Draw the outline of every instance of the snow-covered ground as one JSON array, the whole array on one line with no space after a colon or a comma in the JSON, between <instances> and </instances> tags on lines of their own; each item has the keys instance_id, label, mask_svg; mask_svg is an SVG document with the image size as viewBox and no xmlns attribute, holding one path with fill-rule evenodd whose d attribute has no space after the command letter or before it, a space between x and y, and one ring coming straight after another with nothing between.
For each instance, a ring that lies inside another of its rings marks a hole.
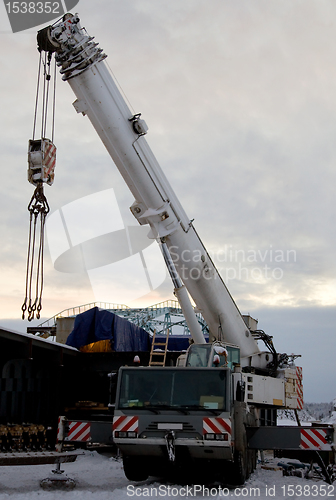
<instances>
[{"instance_id":1,"label":"snow-covered ground","mask_svg":"<svg viewBox=\"0 0 336 500\"><path fill-rule=\"evenodd\" d=\"M76 481L76 488L68 491L55 490L51 491L45 491L40 488L40 481L50 475L51 470L56 467L51 465L35 466L20 466L0 467L0 500L111 500L122 500L152 497L181 500L194 497L201 498L212 498L217 500L228 497L233 498L286 499L301 498L336 498L336 482L331 486L318 478L308 479L294 476L284 477L281 470L270 470L277 467L279 462L288 460L276 459L266 456L265 470L259 462L256 470L243 487L237 489L213 484L188 486L159 481L154 478L138 483L128 481L124 474L121 460L94 452L86 451L73 463L63 464L62 468L68 476ZM297 425L293 412L288 411L280 413L277 425ZM310 418L303 410L300 415L302 425L310 425ZM336 410L328 417L328 423L336 423Z\"/></svg>"},{"instance_id":2,"label":"snow-covered ground","mask_svg":"<svg viewBox=\"0 0 336 500\"><path fill-rule=\"evenodd\" d=\"M191 486L172 484L168 482L159 482L154 478L138 483L128 481L124 475L121 461L114 458L86 451L84 455L79 457L76 462L62 465L68 476L76 480L77 487L70 491L45 491L40 488L39 482L48 476L53 466L48 465L34 466L1 467L0 472L0 500L112 500L121 500L152 497L182 500L194 497L220 499L228 497L233 498L252 498L267 499L272 498L278 500L298 498L328 498L336 496L335 488L321 480L300 478L292 476L284 478L280 470L268 470L262 469L260 464L250 478L243 487L237 489L213 484ZM269 459L267 466L277 465L280 459Z\"/></svg>"}]
</instances>

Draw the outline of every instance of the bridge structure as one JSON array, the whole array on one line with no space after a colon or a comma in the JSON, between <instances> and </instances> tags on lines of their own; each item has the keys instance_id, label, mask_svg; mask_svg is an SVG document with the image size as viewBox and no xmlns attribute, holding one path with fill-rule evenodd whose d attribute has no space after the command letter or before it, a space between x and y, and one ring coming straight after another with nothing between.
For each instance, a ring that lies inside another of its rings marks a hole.
<instances>
[{"instance_id":1,"label":"bridge structure","mask_svg":"<svg viewBox=\"0 0 336 500\"><path fill-rule=\"evenodd\" d=\"M148 307L138 308L131 308L123 304L116 304L101 302L93 302L63 310L49 319L44 321L36 327L27 327L27 333L32 333L38 336L48 337L56 335L56 327L58 319L67 318L75 318L77 315L96 307L107 310L119 316L124 318L142 328L152 336L154 332L158 335L169 335L190 337L190 332L178 301L172 300L167 300ZM209 333L209 328L201 313L196 311L197 318L202 330L203 334L207 337Z\"/></svg>"}]
</instances>

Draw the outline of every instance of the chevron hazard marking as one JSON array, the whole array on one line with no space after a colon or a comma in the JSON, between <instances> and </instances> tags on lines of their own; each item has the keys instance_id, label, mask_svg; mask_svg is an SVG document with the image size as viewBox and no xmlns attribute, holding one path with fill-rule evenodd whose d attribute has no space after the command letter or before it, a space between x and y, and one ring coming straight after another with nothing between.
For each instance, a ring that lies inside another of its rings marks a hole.
<instances>
[{"instance_id":1,"label":"chevron hazard marking","mask_svg":"<svg viewBox=\"0 0 336 500\"><path fill-rule=\"evenodd\" d=\"M229 419L225 419L220 417L207 417L203 419L203 434L212 433L219 433L217 434L226 433L230 435L231 435L231 423Z\"/></svg>"},{"instance_id":2,"label":"chevron hazard marking","mask_svg":"<svg viewBox=\"0 0 336 500\"><path fill-rule=\"evenodd\" d=\"M326 439L327 431L324 429L301 429L301 437L300 448L303 449L327 450L330 450L331 448Z\"/></svg>"},{"instance_id":3,"label":"chevron hazard marking","mask_svg":"<svg viewBox=\"0 0 336 500\"><path fill-rule=\"evenodd\" d=\"M113 422L113 434L117 431L121 432L120 431L124 432L129 431L134 432L138 432L138 424L139 420L137 416L127 416L123 415L125 416L114 417Z\"/></svg>"},{"instance_id":4,"label":"chevron hazard marking","mask_svg":"<svg viewBox=\"0 0 336 500\"><path fill-rule=\"evenodd\" d=\"M91 427L90 422L70 421L68 422L69 430L67 436L65 439L67 441L79 441L83 442L90 441L91 439Z\"/></svg>"}]
</instances>

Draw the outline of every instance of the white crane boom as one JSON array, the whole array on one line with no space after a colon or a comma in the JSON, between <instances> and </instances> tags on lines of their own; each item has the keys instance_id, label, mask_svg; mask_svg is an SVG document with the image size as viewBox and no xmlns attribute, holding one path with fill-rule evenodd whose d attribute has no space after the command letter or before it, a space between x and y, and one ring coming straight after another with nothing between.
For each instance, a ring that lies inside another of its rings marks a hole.
<instances>
[{"instance_id":1,"label":"white crane boom","mask_svg":"<svg viewBox=\"0 0 336 500\"><path fill-rule=\"evenodd\" d=\"M210 340L222 340L240 346L241 357L249 357L260 352L257 343L254 339L209 255L171 187L144 137L147 131L146 124L139 115L133 115L116 85L104 61L106 56L80 26L78 15L66 14L61 22L40 31L38 35L39 50L57 52L56 59L64 78L70 85L77 98L73 104L76 110L89 118L135 198L131 210L140 224L149 224L151 229L149 237L156 239L168 248L177 271L192 298L208 324L210 332ZM205 341L197 337L196 342Z\"/></svg>"}]
</instances>

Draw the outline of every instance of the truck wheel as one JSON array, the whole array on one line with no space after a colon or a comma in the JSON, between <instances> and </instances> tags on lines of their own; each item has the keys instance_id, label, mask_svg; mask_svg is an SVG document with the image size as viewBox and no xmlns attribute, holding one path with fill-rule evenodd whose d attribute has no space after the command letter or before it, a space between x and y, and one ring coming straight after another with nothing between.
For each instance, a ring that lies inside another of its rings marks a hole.
<instances>
[{"instance_id":1,"label":"truck wheel","mask_svg":"<svg viewBox=\"0 0 336 500\"><path fill-rule=\"evenodd\" d=\"M253 458L254 450L252 450L248 449L247 452L247 476L246 480L250 476L254 469L253 464Z\"/></svg>"},{"instance_id":2,"label":"truck wheel","mask_svg":"<svg viewBox=\"0 0 336 500\"><path fill-rule=\"evenodd\" d=\"M245 450L245 453L238 451L240 452L236 452L235 458L233 466L233 472L231 480L233 484L238 486L244 484L247 478L247 454Z\"/></svg>"},{"instance_id":3,"label":"truck wheel","mask_svg":"<svg viewBox=\"0 0 336 500\"><path fill-rule=\"evenodd\" d=\"M126 478L132 481L142 481L148 479L148 473L143 458L125 456L123 459L123 463L124 471Z\"/></svg>"}]
</instances>

